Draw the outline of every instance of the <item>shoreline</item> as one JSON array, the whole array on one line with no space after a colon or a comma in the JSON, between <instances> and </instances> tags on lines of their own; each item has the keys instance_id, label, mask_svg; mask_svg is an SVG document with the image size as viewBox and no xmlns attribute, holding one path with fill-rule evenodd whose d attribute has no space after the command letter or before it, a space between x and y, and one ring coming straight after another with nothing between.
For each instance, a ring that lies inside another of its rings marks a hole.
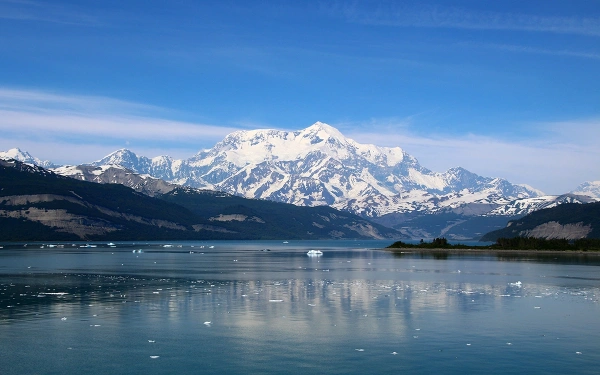
<instances>
[{"instance_id":1,"label":"shoreline","mask_svg":"<svg viewBox=\"0 0 600 375\"><path fill-rule=\"evenodd\" d=\"M413 253L443 253L460 255L461 254L499 255L522 255L526 256L537 255L587 255L600 256L600 251L594 250L590 251L574 250L518 250L496 249L456 249L434 248L384 248L384 250L396 253L408 254Z\"/></svg>"}]
</instances>

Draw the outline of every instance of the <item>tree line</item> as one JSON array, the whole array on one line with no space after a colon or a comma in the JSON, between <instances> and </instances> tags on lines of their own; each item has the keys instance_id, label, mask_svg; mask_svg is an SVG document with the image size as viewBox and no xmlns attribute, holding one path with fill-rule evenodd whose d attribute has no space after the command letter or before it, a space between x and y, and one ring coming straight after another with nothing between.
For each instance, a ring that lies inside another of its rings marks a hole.
<instances>
[{"instance_id":1,"label":"tree line","mask_svg":"<svg viewBox=\"0 0 600 375\"><path fill-rule=\"evenodd\" d=\"M494 244L482 246L470 246L462 244L450 244L447 239L442 237L433 239L430 243L422 240L416 244L411 244L400 241L394 243L387 248L435 249L476 249L499 250L546 250L569 251L600 251L600 239L592 238L586 238L574 240L562 239L549 239L530 237L498 238Z\"/></svg>"}]
</instances>

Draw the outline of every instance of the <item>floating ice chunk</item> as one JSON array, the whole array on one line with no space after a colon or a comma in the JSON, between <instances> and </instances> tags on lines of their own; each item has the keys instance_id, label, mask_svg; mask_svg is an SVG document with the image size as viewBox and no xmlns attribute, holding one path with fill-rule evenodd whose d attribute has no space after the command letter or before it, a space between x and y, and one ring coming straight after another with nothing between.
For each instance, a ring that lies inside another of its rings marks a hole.
<instances>
[{"instance_id":1,"label":"floating ice chunk","mask_svg":"<svg viewBox=\"0 0 600 375\"><path fill-rule=\"evenodd\" d=\"M541 309L541 307L537 306L535 306L534 309Z\"/></svg>"},{"instance_id":2,"label":"floating ice chunk","mask_svg":"<svg viewBox=\"0 0 600 375\"><path fill-rule=\"evenodd\" d=\"M61 321L66 321L67 319L67 317L63 317L62 316Z\"/></svg>"},{"instance_id":3,"label":"floating ice chunk","mask_svg":"<svg viewBox=\"0 0 600 375\"><path fill-rule=\"evenodd\" d=\"M507 342L506 345L510 345L509 346L513 344L509 342Z\"/></svg>"},{"instance_id":4,"label":"floating ice chunk","mask_svg":"<svg viewBox=\"0 0 600 375\"><path fill-rule=\"evenodd\" d=\"M156 359L160 357L161 356L155 355L151 355L150 358L152 359Z\"/></svg>"},{"instance_id":5,"label":"floating ice chunk","mask_svg":"<svg viewBox=\"0 0 600 375\"><path fill-rule=\"evenodd\" d=\"M583 353L578 351L574 354L582 355L581 354Z\"/></svg>"},{"instance_id":6,"label":"floating ice chunk","mask_svg":"<svg viewBox=\"0 0 600 375\"><path fill-rule=\"evenodd\" d=\"M360 348L361 349L354 349L359 352L364 352L364 349Z\"/></svg>"},{"instance_id":7,"label":"floating ice chunk","mask_svg":"<svg viewBox=\"0 0 600 375\"><path fill-rule=\"evenodd\" d=\"M397 355L398 353L394 351L395 352L390 353L393 355Z\"/></svg>"},{"instance_id":8,"label":"floating ice chunk","mask_svg":"<svg viewBox=\"0 0 600 375\"><path fill-rule=\"evenodd\" d=\"M522 282L520 281L516 281L518 282L510 283L508 284L511 286L521 287L522 286Z\"/></svg>"},{"instance_id":9,"label":"floating ice chunk","mask_svg":"<svg viewBox=\"0 0 600 375\"><path fill-rule=\"evenodd\" d=\"M281 299L270 299L269 302L283 302L283 300Z\"/></svg>"},{"instance_id":10,"label":"floating ice chunk","mask_svg":"<svg viewBox=\"0 0 600 375\"><path fill-rule=\"evenodd\" d=\"M155 343L155 340L148 340L149 343Z\"/></svg>"},{"instance_id":11,"label":"floating ice chunk","mask_svg":"<svg viewBox=\"0 0 600 375\"><path fill-rule=\"evenodd\" d=\"M211 321L207 321L203 323L205 325L209 327L211 326Z\"/></svg>"},{"instance_id":12,"label":"floating ice chunk","mask_svg":"<svg viewBox=\"0 0 600 375\"><path fill-rule=\"evenodd\" d=\"M313 256L322 256L323 254L323 252L319 250L309 250L307 253L307 255L312 257Z\"/></svg>"},{"instance_id":13,"label":"floating ice chunk","mask_svg":"<svg viewBox=\"0 0 600 375\"><path fill-rule=\"evenodd\" d=\"M69 294L65 292L40 292L39 294L47 295L51 295L62 296Z\"/></svg>"}]
</instances>

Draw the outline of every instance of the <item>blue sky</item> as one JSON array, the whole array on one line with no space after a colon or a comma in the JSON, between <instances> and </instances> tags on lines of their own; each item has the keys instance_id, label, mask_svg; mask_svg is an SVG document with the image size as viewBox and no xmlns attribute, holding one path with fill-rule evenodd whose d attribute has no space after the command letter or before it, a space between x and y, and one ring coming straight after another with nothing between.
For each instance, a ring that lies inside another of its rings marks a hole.
<instances>
[{"instance_id":1,"label":"blue sky","mask_svg":"<svg viewBox=\"0 0 600 375\"><path fill-rule=\"evenodd\" d=\"M264 128L298 130L322 120L359 142L401 147L414 156L427 168L441 172L458 165L484 176L505 178L514 183L526 183L551 194L565 193L584 181L600 179L600 1L307 1L70 1L0 0L0 151L18 146L38 157L60 163L81 163L96 160L117 149L126 147L145 156L187 157L216 143L233 130Z\"/></svg>"}]
</instances>

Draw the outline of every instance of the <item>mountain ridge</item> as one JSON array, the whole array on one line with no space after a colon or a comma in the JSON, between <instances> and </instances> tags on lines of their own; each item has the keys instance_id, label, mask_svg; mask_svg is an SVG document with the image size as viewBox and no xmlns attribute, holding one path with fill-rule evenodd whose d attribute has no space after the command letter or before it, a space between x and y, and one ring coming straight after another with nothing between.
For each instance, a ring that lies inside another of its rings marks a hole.
<instances>
[{"instance_id":1,"label":"mountain ridge","mask_svg":"<svg viewBox=\"0 0 600 375\"><path fill-rule=\"evenodd\" d=\"M420 165L418 160L399 147L391 148L359 143L345 137L336 129L324 123L318 122L300 131L261 130L241 131L231 133L209 150L201 151L189 159L177 160L165 156L154 158L139 157L130 151L122 149L90 164L96 166L118 164L141 174L148 174L166 181L187 186L218 190L250 198L263 199L308 206L327 205L367 217L377 217L390 213L419 211L434 212L470 203L482 203L505 204L515 199L538 196L541 192L527 186L512 184L503 179L482 177L458 166L442 173L434 172Z\"/></svg>"},{"instance_id":2,"label":"mountain ridge","mask_svg":"<svg viewBox=\"0 0 600 375\"><path fill-rule=\"evenodd\" d=\"M164 193L158 193L153 197L135 191L129 187L100 180L93 182L62 176L38 166L25 164L14 160L0 160L0 240L18 241L79 240L238 239L379 239L403 237L395 230L378 225L350 213L343 213L329 207L315 208L294 206L289 204L254 200L233 196L226 193L175 186ZM114 173L117 168L107 168L104 172ZM93 169L85 177L93 176L97 170ZM131 172L125 170L124 176ZM148 186L137 186L142 189Z\"/></svg>"},{"instance_id":3,"label":"mountain ridge","mask_svg":"<svg viewBox=\"0 0 600 375\"><path fill-rule=\"evenodd\" d=\"M346 137L337 129L320 121L299 131L285 131L269 129L244 130L231 133L213 147L199 152L187 159L174 159L165 155L150 158L138 155L128 149L121 149L85 166L54 168L57 173L90 181L122 183L146 194L166 193L178 185L225 192L242 197L288 203L300 206L330 206L339 210L356 214L380 224L397 229L412 237L436 237L443 233L461 239L473 238L497 227L503 218L514 219L540 208L569 201L558 196L547 196L531 186L511 183L501 178L482 177L461 167L453 167L442 173L432 171L420 165L417 159L398 147L391 148L359 143ZM599 184L592 182L576 188L600 201L600 187L596 197L593 193ZM479 228L471 233L463 228L461 233L454 233L460 221ZM427 214L428 230L418 227L423 220L410 221ZM476 220L489 223L488 231ZM576 200L585 204L586 199L582 198Z\"/></svg>"}]
</instances>

